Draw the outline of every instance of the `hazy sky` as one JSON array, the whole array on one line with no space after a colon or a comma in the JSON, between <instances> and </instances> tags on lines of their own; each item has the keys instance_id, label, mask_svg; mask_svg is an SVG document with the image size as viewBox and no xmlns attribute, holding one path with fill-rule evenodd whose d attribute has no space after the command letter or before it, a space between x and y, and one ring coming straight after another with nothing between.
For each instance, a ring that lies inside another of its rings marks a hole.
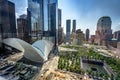
<instances>
[{"instance_id":1,"label":"hazy sky","mask_svg":"<svg viewBox=\"0 0 120 80\"><path fill-rule=\"evenodd\" d=\"M97 22L100 17L105 16L110 16L112 20L112 27L113 31L117 30L119 29L120 31L120 25L119 27L120 23L120 0L58 0L58 6L61 10L62 8L62 27L64 27L64 31L66 31L66 19L72 19L70 20L76 19L77 23L77 29L80 29L84 31L84 33L87 28L88 28L90 29L90 33L93 34L95 33L96 27ZM19 16L21 14L26 13L27 4L27 0L11 0L9 1L15 2L16 6L16 15Z\"/></svg>"}]
</instances>

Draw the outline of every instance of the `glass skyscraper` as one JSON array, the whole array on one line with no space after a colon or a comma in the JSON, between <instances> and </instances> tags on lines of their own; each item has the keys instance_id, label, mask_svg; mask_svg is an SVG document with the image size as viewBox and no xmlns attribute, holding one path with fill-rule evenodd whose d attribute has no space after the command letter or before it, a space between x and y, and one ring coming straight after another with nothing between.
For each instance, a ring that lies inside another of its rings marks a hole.
<instances>
[{"instance_id":1,"label":"glass skyscraper","mask_svg":"<svg viewBox=\"0 0 120 80\"><path fill-rule=\"evenodd\" d=\"M86 31L85 38L87 42L89 39L90 33L89 29L86 29Z\"/></svg>"},{"instance_id":2,"label":"glass skyscraper","mask_svg":"<svg viewBox=\"0 0 120 80\"><path fill-rule=\"evenodd\" d=\"M76 20L73 20L73 27L72 32L74 32L75 34L76 30Z\"/></svg>"},{"instance_id":3,"label":"glass skyscraper","mask_svg":"<svg viewBox=\"0 0 120 80\"><path fill-rule=\"evenodd\" d=\"M62 13L61 9L58 9L58 43L61 43L62 39L62 34L63 30L61 26L62 20Z\"/></svg>"},{"instance_id":4,"label":"glass skyscraper","mask_svg":"<svg viewBox=\"0 0 120 80\"><path fill-rule=\"evenodd\" d=\"M62 13L61 9L58 9L58 28L61 28L62 18Z\"/></svg>"},{"instance_id":5,"label":"glass skyscraper","mask_svg":"<svg viewBox=\"0 0 120 80\"><path fill-rule=\"evenodd\" d=\"M71 20L66 20L66 43L70 44L70 38L71 26Z\"/></svg>"},{"instance_id":6,"label":"glass skyscraper","mask_svg":"<svg viewBox=\"0 0 120 80\"><path fill-rule=\"evenodd\" d=\"M37 37L41 35L42 38L49 40L56 44L57 43L58 33L58 4L57 2L59 1L55 0L28 0L28 21L31 27L31 32L32 34L30 35L34 37L35 36Z\"/></svg>"},{"instance_id":7,"label":"glass skyscraper","mask_svg":"<svg viewBox=\"0 0 120 80\"><path fill-rule=\"evenodd\" d=\"M28 0L28 11L27 9L28 15L28 24L31 24L29 25L31 29L30 28L31 33L32 34L30 34L32 38L37 38L37 39L42 36L42 29L43 31L42 27L43 25L41 24L43 24L41 19L42 13L42 1L44 0Z\"/></svg>"},{"instance_id":8,"label":"glass skyscraper","mask_svg":"<svg viewBox=\"0 0 120 80\"><path fill-rule=\"evenodd\" d=\"M0 28L1 30L0 31L3 31L1 32L0 33L2 34L0 34L2 38L12 38L17 36L16 31L16 26L15 13L15 4L7 0L0 0Z\"/></svg>"},{"instance_id":9,"label":"glass skyscraper","mask_svg":"<svg viewBox=\"0 0 120 80\"><path fill-rule=\"evenodd\" d=\"M56 0L45 0L46 2L44 4L44 37L49 40L56 44L58 41L58 1ZM46 4L48 1L47 7L46 9Z\"/></svg>"}]
</instances>

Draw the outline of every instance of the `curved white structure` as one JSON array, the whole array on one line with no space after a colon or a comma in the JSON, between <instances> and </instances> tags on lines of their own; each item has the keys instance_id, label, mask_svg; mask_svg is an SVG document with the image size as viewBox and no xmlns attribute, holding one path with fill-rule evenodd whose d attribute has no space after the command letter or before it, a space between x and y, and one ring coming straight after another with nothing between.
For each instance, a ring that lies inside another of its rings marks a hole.
<instances>
[{"instance_id":1,"label":"curved white structure","mask_svg":"<svg viewBox=\"0 0 120 80\"><path fill-rule=\"evenodd\" d=\"M31 45L38 51L39 49L40 53L42 53L44 57L44 60L47 60L49 54L52 49L53 45L53 43L49 41L44 40L41 40L37 41Z\"/></svg>"},{"instance_id":2,"label":"curved white structure","mask_svg":"<svg viewBox=\"0 0 120 80\"><path fill-rule=\"evenodd\" d=\"M22 40L15 38L7 38L9 39L5 39L4 38L3 43L16 49L23 52L24 53L24 57L32 61L37 62L42 62L47 60L48 58L48 56L53 47L53 43L49 41L45 40L41 40L37 41L34 43L33 44L33 45L30 44Z\"/></svg>"}]
</instances>

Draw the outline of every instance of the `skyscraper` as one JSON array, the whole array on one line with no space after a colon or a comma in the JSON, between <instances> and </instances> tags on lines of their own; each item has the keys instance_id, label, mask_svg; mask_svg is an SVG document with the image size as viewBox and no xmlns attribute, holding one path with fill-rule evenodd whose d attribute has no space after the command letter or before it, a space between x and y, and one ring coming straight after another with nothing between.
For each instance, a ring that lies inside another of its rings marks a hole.
<instances>
[{"instance_id":1,"label":"skyscraper","mask_svg":"<svg viewBox=\"0 0 120 80\"><path fill-rule=\"evenodd\" d=\"M40 37L43 39L46 39L51 41L56 44L58 41L57 42L58 38L57 40L58 36L58 5L57 0L28 0L28 19L29 17L28 23L31 24L31 30L32 34L30 34L34 37L35 35L37 38Z\"/></svg>"},{"instance_id":2,"label":"skyscraper","mask_svg":"<svg viewBox=\"0 0 120 80\"><path fill-rule=\"evenodd\" d=\"M58 42L61 43L62 39L62 34L63 30L61 26L62 18L62 16L61 9L58 9Z\"/></svg>"},{"instance_id":3,"label":"skyscraper","mask_svg":"<svg viewBox=\"0 0 120 80\"><path fill-rule=\"evenodd\" d=\"M112 22L110 17L108 16L105 16L101 17L98 21L97 26L96 35L95 42L100 45L107 45L107 42L112 39L112 33L111 26Z\"/></svg>"},{"instance_id":4,"label":"skyscraper","mask_svg":"<svg viewBox=\"0 0 120 80\"><path fill-rule=\"evenodd\" d=\"M30 34L32 38L32 39L36 39L41 38L43 29L43 23L41 19L43 19L41 17L43 16L42 11L43 11L41 6L43 5L42 1L44 0L28 0L28 7L27 11L28 15L28 23L31 28L30 31L31 29L31 34Z\"/></svg>"},{"instance_id":5,"label":"skyscraper","mask_svg":"<svg viewBox=\"0 0 120 80\"><path fill-rule=\"evenodd\" d=\"M85 38L87 42L89 39L90 33L89 29L86 29L86 31Z\"/></svg>"},{"instance_id":6,"label":"skyscraper","mask_svg":"<svg viewBox=\"0 0 120 80\"><path fill-rule=\"evenodd\" d=\"M69 44L70 44L70 39L71 27L71 20L66 20L66 43Z\"/></svg>"},{"instance_id":7,"label":"skyscraper","mask_svg":"<svg viewBox=\"0 0 120 80\"><path fill-rule=\"evenodd\" d=\"M58 9L58 28L61 27L62 21L62 13L61 9Z\"/></svg>"},{"instance_id":8,"label":"skyscraper","mask_svg":"<svg viewBox=\"0 0 120 80\"><path fill-rule=\"evenodd\" d=\"M7 0L0 0L0 23L1 27L0 25L1 28L0 29L3 29L1 30L2 32L2 38L10 38L18 36L17 35L16 30L16 26L15 13L15 4Z\"/></svg>"},{"instance_id":9,"label":"skyscraper","mask_svg":"<svg viewBox=\"0 0 120 80\"><path fill-rule=\"evenodd\" d=\"M48 30L50 32L50 36L48 37L51 37L53 43L56 43L54 44L58 43L58 13L57 0L50 0L49 7L49 20L50 18L49 23L51 23L47 26L49 27Z\"/></svg>"},{"instance_id":10,"label":"skyscraper","mask_svg":"<svg viewBox=\"0 0 120 80\"><path fill-rule=\"evenodd\" d=\"M75 33L76 31L76 20L73 20L73 26L72 33Z\"/></svg>"}]
</instances>

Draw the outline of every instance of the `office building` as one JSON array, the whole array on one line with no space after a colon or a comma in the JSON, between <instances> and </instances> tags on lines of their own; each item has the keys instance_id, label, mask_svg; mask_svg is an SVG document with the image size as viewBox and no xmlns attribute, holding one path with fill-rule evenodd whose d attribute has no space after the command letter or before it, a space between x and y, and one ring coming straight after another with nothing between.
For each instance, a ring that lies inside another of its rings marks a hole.
<instances>
[{"instance_id":1,"label":"office building","mask_svg":"<svg viewBox=\"0 0 120 80\"><path fill-rule=\"evenodd\" d=\"M73 20L72 27L73 25L72 29L72 33L75 33L76 31L76 20Z\"/></svg>"},{"instance_id":2,"label":"office building","mask_svg":"<svg viewBox=\"0 0 120 80\"><path fill-rule=\"evenodd\" d=\"M30 28L29 30L30 26L29 28L27 21L28 23L27 19L27 15L21 15L20 18L17 19L17 23L18 31L18 38L19 38L27 42L30 42L31 40L31 38L29 34L30 34L30 30L29 32Z\"/></svg>"},{"instance_id":3,"label":"office building","mask_svg":"<svg viewBox=\"0 0 120 80\"><path fill-rule=\"evenodd\" d=\"M72 44L75 45L82 45L84 40L85 40L84 34L82 30L81 32L81 29L76 30L76 33L73 33L71 39Z\"/></svg>"},{"instance_id":4,"label":"office building","mask_svg":"<svg viewBox=\"0 0 120 80\"><path fill-rule=\"evenodd\" d=\"M53 42L53 43L57 44L58 40L58 5L57 0L28 0L28 12L27 10L28 14L28 24L32 24L30 25L31 27L31 35L34 39L36 36L36 39L46 39Z\"/></svg>"},{"instance_id":5,"label":"office building","mask_svg":"<svg viewBox=\"0 0 120 80\"><path fill-rule=\"evenodd\" d=\"M48 36L53 40L49 40L51 41L56 44L54 45L57 45L58 41L58 7L57 0L50 0L49 5L49 17L48 15L49 20L48 31L50 35Z\"/></svg>"},{"instance_id":6,"label":"office building","mask_svg":"<svg viewBox=\"0 0 120 80\"><path fill-rule=\"evenodd\" d=\"M31 32L30 37L31 35L32 40L36 40L40 38L41 39L43 28L42 15L43 15L42 12L43 11L42 8L43 2L42 1L44 0L28 0L28 7L27 11L28 17L28 26L32 27L31 28L30 30Z\"/></svg>"},{"instance_id":7,"label":"office building","mask_svg":"<svg viewBox=\"0 0 120 80\"><path fill-rule=\"evenodd\" d=\"M85 38L88 43L89 40L90 33L89 29L86 29L86 31Z\"/></svg>"},{"instance_id":8,"label":"office building","mask_svg":"<svg viewBox=\"0 0 120 80\"><path fill-rule=\"evenodd\" d=\"M62 20L62 16L61 9L58 9L58 43L61 43L62 39L62 36L63 30L61 26Z\"/></svg>"},{"instance_id":9,"label":"office building","mask_svg":"<svg viewBox=\"0 0 120 80\"><path fill-rule=\"evenodd\" d=\"M71 20L66 20L66 44L70 44L70 39L71 27Z\"/></svg>"},{"instance_id":10,"label":"office building","mask_svg":"<svg viewBox=\"0 0 120 80\"><path fill-rule=\"evenodd\" d=\"M113 47L116 48L117 48L117 41L118 43L117 39L113 38L112 39L108 41L108 44Z\"/></svg>"},{"instance_id":11,"label":"office building","mask_svg":"<svg viewBox=\"0 0 120 80\"><path fill-rule=\"evenodd\" d=\"M117 43L117 48L120 49L120 42Z\"/></svg>"},{"instance_id":12,"label":"office building","mask_svg":"<svg viewBox=\"0 0 120 80\"><path fill-rule=\"evenodd\" d=\"M119 42L120 40L120 30L115 32L114 31L113 37L117 39Z\"/></svg>"},{"instance_id":13,"label":"office building","mask_svg":"<svg viewBox=\"0 0 120 80\"><path fill-rule=\"evenodd\" d=\"M1 38L5 39L3 38L9 38L16 37L17 36L16 29L16 25L15 12L15 4L7 0L0 0L0 25L1 29L0 27L1 31L0 29L1 33L0 31L1 35Z\"/></svg>"},{"instance_id":14,"label":"office building","mask_svg":"<svg viewBox=\"0 0 120 80\"><path fill-rule=\"evenodd\" d=\"M111 26L112 22L110 17L108 16L104 16L102 17L98 20L97 27L96 34L95 38L96 36L95 41L95 43L99 45L107 45L109 40L113 39L112 38L112 33Z\"/></svg>"},{"instance_id":15,"label":"office building","mask_svg":"<svg viewBox=\"0 0 120 80\"><path fill-rule=\"evenodd\" d=\"M95 43L95 35L91 35L90 42L91 44Z\"/></svg>"},{"instance_id":16,"label":"office building","mask_svg":"<svg viewBox=\"0 0 120 80\"><path fill-rule=\"evenodd\" d=\"M62 13L61 9L58 9L58 28L61 27L62 21Z\"/></svg>"}]
</instances>

